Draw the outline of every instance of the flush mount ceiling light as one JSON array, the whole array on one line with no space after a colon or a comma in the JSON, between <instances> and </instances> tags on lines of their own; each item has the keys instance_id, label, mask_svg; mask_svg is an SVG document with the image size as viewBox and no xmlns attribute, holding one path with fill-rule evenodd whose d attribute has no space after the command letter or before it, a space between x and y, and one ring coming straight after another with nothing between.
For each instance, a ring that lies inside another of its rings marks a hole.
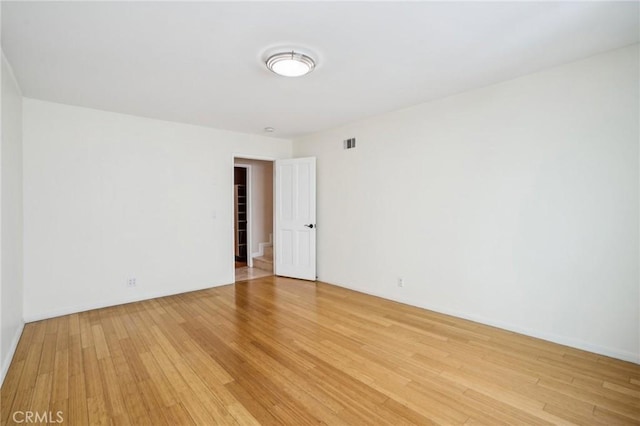
<instances>
[{"instance_id":1,"label":"flush mount ceiling light","mask_svg":"<svg viewBox=\"0 0 640 426\"><path fill-rule=\"evenodd\" d=\"M293 51L283 52L271 55L266 61L267 68L276 74L287 77L296 77L305 75L311 72L315 67L315 61L310 57L301 53Z\"/></svg>"}]
</instances>

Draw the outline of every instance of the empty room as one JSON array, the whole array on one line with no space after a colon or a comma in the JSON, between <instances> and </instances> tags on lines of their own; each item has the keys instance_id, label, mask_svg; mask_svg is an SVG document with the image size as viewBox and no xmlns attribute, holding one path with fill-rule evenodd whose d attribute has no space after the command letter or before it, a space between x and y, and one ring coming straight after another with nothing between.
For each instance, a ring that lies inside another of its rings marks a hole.
<instances>
[{"instance_id":1,"label":"empty room","mask_svg":"<svg viewBox=\"0 0 640 426\"><path fill-rule=\"evenodd\" d=\"M2 52L0 146L0 424L133 425L522 425L640 425L640 2L271 1L1 1L0 6Z\"/></svg>"}]
</instances>

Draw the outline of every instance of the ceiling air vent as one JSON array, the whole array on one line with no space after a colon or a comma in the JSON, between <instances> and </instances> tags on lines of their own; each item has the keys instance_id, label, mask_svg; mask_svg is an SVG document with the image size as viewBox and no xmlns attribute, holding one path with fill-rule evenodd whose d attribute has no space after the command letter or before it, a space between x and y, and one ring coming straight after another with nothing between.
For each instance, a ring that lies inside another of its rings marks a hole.
<instances>
[{"instance_id":1,"label":"ceiling air vent","mask_svg":"<svg viewBox=\"0 0 640 426\"><path fill-rule=\"evenodd\" d=\"M356 140L355 138L351 138L343 141L343 145L344 149L351 149L356 147Z\"/></svg>"}]
</instances>

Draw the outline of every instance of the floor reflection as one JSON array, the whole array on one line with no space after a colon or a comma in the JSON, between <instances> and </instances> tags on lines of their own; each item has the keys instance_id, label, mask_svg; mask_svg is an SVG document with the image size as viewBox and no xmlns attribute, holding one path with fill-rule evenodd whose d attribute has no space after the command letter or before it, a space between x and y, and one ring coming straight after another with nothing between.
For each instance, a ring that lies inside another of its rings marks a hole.
<instances>
[{"instance_id":1,"label":"floor reflection","mask_svg":"<svg viewBox=\"0 0 640 426\"><path fill-rule=\"evenodd\" d=\"M235 282L261 278L273 275L273 272L267 271L261 269L255 268L251 268L247 266L242 266L244 267L239 267L235 269Z\"/></svg>"}]
</instances>

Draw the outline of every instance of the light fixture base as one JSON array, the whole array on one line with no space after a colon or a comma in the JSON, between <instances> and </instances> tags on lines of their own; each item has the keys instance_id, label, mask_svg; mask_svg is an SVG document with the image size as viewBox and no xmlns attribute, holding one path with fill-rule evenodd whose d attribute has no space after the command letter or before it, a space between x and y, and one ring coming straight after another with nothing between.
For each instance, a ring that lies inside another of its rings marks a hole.
<instances>
[{"instance_id":1,"label":"light fixture base","mask_svg":"<svg viewBox=\"0 0 640 426\"><path fill-rule=\"evenodd\" d=\"M265 63L269 70L279 75L287 77L297 77L305 75L313 71L316 65L314 59L305 54L291 50L292 51L281 52L270 55L267 59Z\"/></svg>"}]
</instances>

